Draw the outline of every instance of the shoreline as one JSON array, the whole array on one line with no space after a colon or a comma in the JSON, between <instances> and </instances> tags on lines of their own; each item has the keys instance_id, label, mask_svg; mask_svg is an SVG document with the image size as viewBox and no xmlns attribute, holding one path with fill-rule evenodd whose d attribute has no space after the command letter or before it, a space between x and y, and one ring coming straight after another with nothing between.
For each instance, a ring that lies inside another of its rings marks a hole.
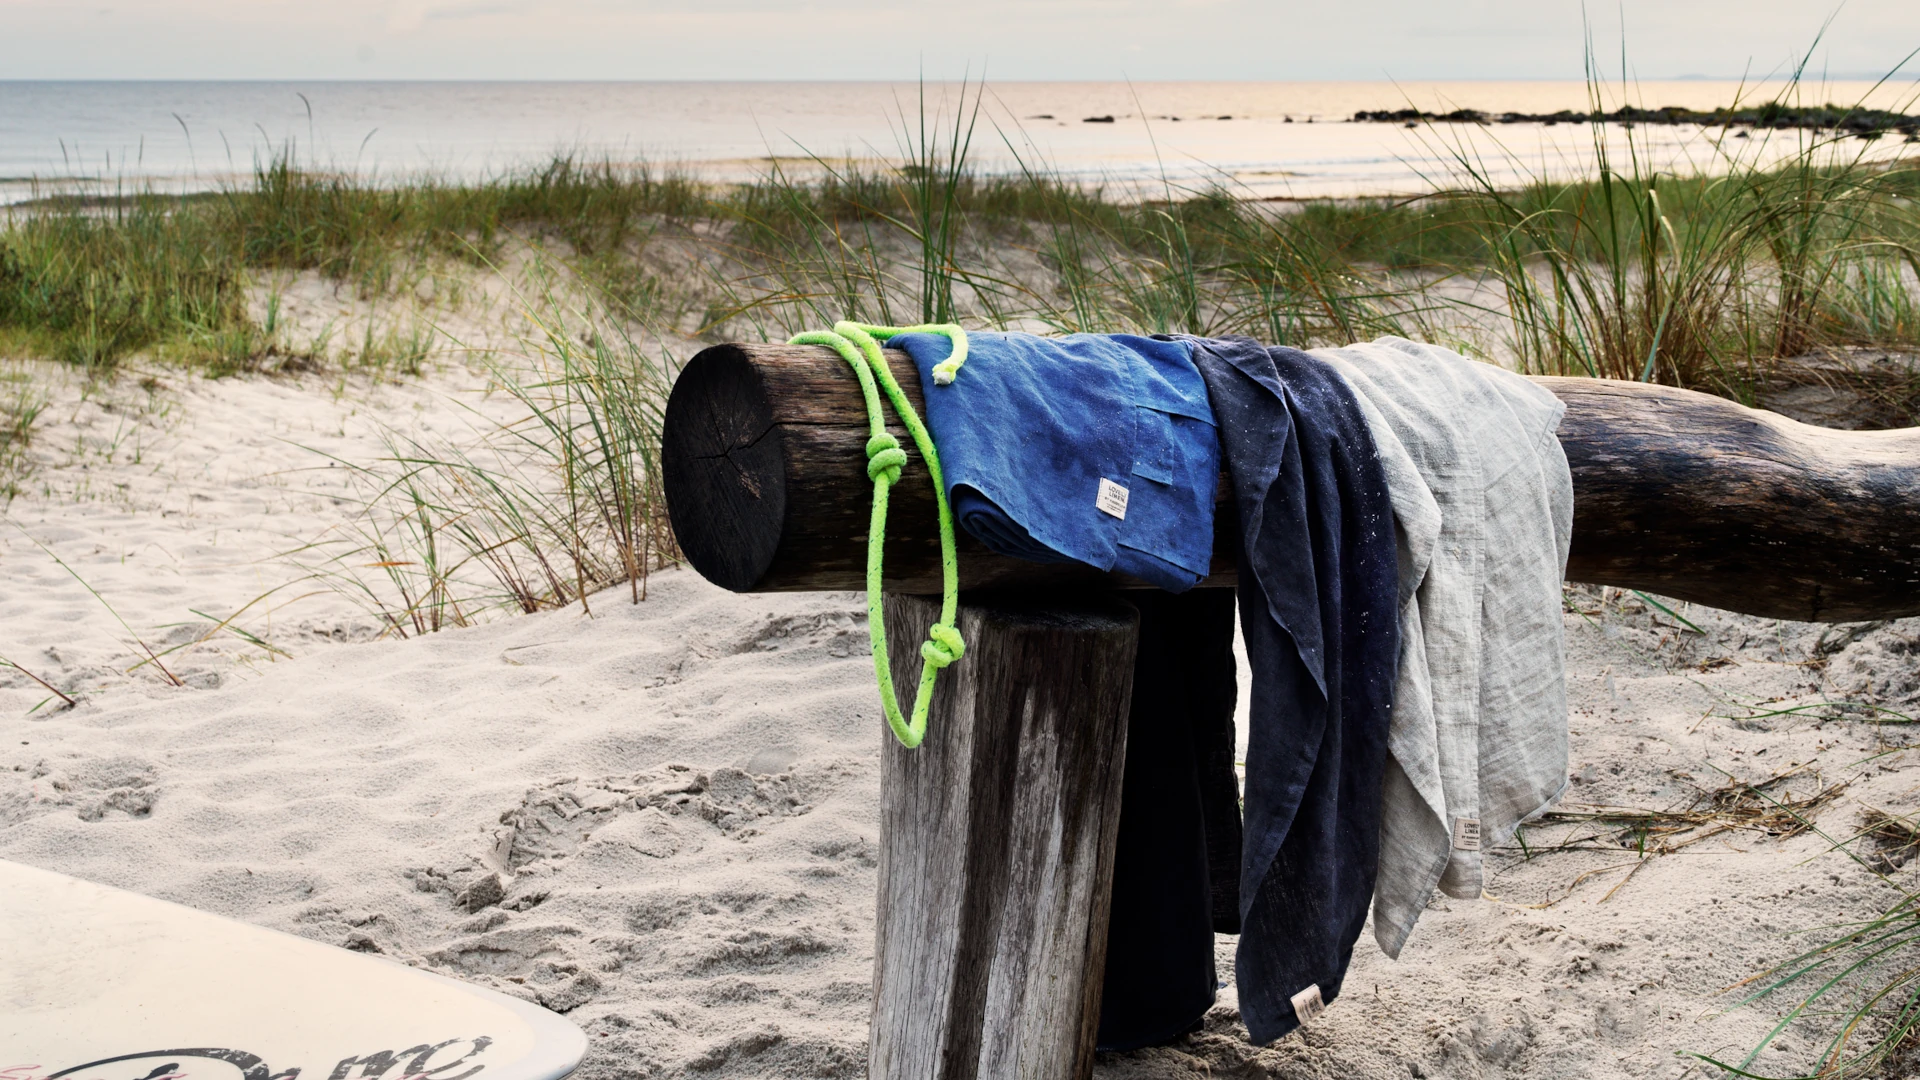
<instances>
[{"instance_id":1,"label":"shoreline","mask_svg":"<svg viewBox=\"0 0 1920 1080\"><path fill-rule=\"evenodd\" d=\"M1405 110L1439 118L1462 112L1540 118L1540 131L1506 126L1530 170L1559 169L1559 158L1575 151L1573 116L1594 110L1647 116L1639 130L1680 131L1660 120L1669 105L1693 118L1757 114L1763 96L1790 117L1829 109L1794 103L1844 101L1882 119L1913 111L1912 88L1903 83L1783 78L1753 82L1735 80L1306 82L1178 82L810 83L403 83L320 82L93 84L63 91L39 83L0 83L0 98L18 110L18 123L0 144L0 200L29 198L20 181L88 173L95 188L116 183L202 189L297 147L303 168L352 172L361 182L476 184L536 166L555 154L664 171L689 166L716 183L752 181L770 157L788 160L911 157L909 113L923 112L926 124L947 131L963 116L974 122L973 159L999 158L998 172L1016 172L1024 165L1090 184L1156 186L1163 173L1193 188L1220 179L1264 195L1357 197L1417 194L1419 177L1444 163L1404 136ZM1401 115L1392 123L1354 123L1355 115Z\"/></svg>"},{"instance_id":2,"label":"shoreline","mask_svg":"<svg viewBox=\"0 0 1920 1080\"><path fill-rule=\"evenodd\" d=\"M1713 175L1751 167L1743 162L1714 159L1705 167L1689 152L1696 144L1796 132L1874 143L1888 141L1871 163L1889 168L1911 163L1919 154L1891 148L1920 142L1920 113L1824 106L1769 106L1706 110L1623 106L1612 111L1535 113L1462 108L1442 112L1408 108L1357 111L1350 116L1266 118L1267 123L1319 129L1430 128L1441 131L1501 128L1546 137L1564 127L1606 133L1611 140L1644 129L1666 132L1655 169L1681 175ZM1202 197L1217 189L1244 201L1340 202L1403 199L1433 192L1433 179L1411 170L1391 178L1342 175L1355 146L1332 148L1319 156L1220 162L1150 159L1121 165L1031 169L1025 162L974 152L967 174L980 181L1009 182L1031 177L1124 199L1154 199L1169 182L1180 197ZM880 154L830 155L775 153L738 157L654 159L582 149L477 172L436 168L358 170L316 163L295 165L306 176L331 177L374 190L402 191L413 188L484 189L512 182L561 158L585 167L670 178L724 192L783 180L818 182L839 174L891 173L914 166L913 158ZM199 199L244 190L263 168L280 166L285 148L226 172L0 175L0 214L73 204L107 206L142 198ZM1594 177L1552 159L1570 152L1591 153L1592 146L1568 143L1510 173L1512 191L1549 178L1560 183L1592 182ZM1042 114L1031 118L1074 128L1141 122L1137 113L1077 117ZM1453 145L1419 147L1412 157L1451 171ZM1151 122L1220 124L1249 117L1228 115L1188 117L1161 115ZM1261 193L1275 184L1316 189L1301 193ZM1784 164L1804 151L1792 145L1778 151ZM1381 160L1410 157L1402 146Z\"/></svg>"}]
</instances>

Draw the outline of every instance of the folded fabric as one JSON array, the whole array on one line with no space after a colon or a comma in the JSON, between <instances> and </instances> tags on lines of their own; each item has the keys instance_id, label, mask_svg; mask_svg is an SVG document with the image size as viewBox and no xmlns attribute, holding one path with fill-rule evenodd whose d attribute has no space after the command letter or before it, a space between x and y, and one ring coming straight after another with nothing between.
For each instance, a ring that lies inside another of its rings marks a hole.
<instances>
[{"instance_id":1,"label":"folded fabric","mask_svg":"<svg viewBox=\"0 0 1920 1080\"><path fill-rule=\"evenodd\" d=\"M1211 399L1237 507L1242 550L1238 596L1241 626L1252 671L1240 887L1241 927L1236 963L1240 1010L1253 1042L1264 1043L1286 1034L1337 996L1372 897L1380 833L1380 807L1398 642L1396 540L1386 474L1354 392L1328 364L1294 349L1263 347L1249 339L1189 339Z\"/></svg>"},{"instance_id":2,"label":"folded fabric","mask_svg":"<svg viewBox=\"0 0 1920 1080\"><path fill-rule=\"evenodd\" d=\"M1400 660L1389 743L1391 758L1382 787L1379 867L1374 906L1375 939L1389 956L1397 956L1436 886L1456 898L1482 894L1481 849L1506 841L1520 822L1546 809L1565 790L1568 746L1560 588L1571 535L1572 487L1567 463L1555 434L1564 407L1554 395L1523 377L1434 346L1390 338L1311 354L1338 370L1358 395L1386 471L1398 528Z\"/></svg>"},{"instance_id":3,"label":"folded fabric","mask_svg":"<svg viewBox=\"0 0 1920 1080\"><path fill-rule=\"evenodd\" d=\"M1219 471L1219 444L1204 384L1186 343L1126 335L1074 335L1051 339L1025 334L973 333L964 366L950 385L937 385L930 372L952 352L950 339L933 335L902 335L888 343L907 351L920 373L926 401L926 422L937 446L955 518L965 530L997 553L1039 562L1078 561L1102 570L1119 570L1171 591L1188 589L1207 575L1212 547L1213 506Z\"/></svg>"}]
</instances>

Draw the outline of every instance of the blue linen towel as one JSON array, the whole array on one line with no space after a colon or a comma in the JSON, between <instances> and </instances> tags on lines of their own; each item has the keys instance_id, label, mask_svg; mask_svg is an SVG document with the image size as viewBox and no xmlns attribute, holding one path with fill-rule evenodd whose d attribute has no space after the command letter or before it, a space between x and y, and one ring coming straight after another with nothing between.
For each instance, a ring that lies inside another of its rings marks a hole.
<instances>
[{"instance_id":1,"label":"blue linen towel","mask_svg":"<svg viewBox=\"0 0 1920 1080\"><path fill-rule=\"evenodd\" d=\"M1128 335L1073 335L1061 337L970 332L967 362L950 385L935 385L930 370L952 352L949 338L927 334L901 335L888 343L907 352L919 371L926 402L926 422L938 449L954 517L964 529L997 553L1038 562L1078 561L1102 570L1119 570L1175 593L1190 588L1209 573L1220 449L1207 392L1188 343Z\"/></svg>"}]
</instances>

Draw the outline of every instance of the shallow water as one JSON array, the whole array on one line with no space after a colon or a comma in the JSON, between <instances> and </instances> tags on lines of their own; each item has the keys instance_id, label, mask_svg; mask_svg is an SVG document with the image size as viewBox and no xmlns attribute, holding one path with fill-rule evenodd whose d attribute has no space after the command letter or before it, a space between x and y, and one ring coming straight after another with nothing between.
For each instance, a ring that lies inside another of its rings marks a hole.
<instances>
[{"instance_id":1,"label":"shallow water","mask_svg":"<svg viewBox=\"0 0 1920 1080\"><path fill-rule=\"evenodd\" d=\"M186 82L0 82L0 204L72 185L208 189L246 176L255 161L289 145L309 165L390 177L429 173L469 180L541 161L557 151L681 166L718 180L750 179L776 157L804 170L808 156L897 158L919 135L922 87L912 83ZM987 170L1041 167L1075 178L1137 189L1220 184L1252 198L1415 194L1457 171L1456 150L1481 161L1500 183L1536 173L1590 173L1593 134L1583 125L1407 128L1391 124L1344 122L1357 110L1470 108L1537 113L1589 107L1589 90L1582 82L1420 82L995 83L989 86L972 135L972 157ZM1798 146L1803 132L1716 144L1713 133L1687 127L1642 129L1644 147L1660 165L1714 166L1722 145L1739 154L1779 154ZM1642 83L1602 103L1701 108L1769 100L1778 89L1712 81ZM938 83L925 88L925 111L934 127L949 129L958 106L959 87ZM1859 102L1871 87L1867 83L1833 83L1801 90L1802 101ZM1874 103L1909 110L1911 87L1888 87ZM1914 151L1894 136L1871 147L1875 156ZM1619 153L1627 136L1616 127L1606 137Z\"/></svg>"}]
</instances>

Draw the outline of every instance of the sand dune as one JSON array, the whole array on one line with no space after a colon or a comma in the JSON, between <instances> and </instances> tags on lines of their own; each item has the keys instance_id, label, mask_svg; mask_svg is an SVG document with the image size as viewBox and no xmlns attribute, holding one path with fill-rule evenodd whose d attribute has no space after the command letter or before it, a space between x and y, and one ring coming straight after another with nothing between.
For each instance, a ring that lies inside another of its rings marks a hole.
<instances>
[{"instance_id":1,"label":"sand dune","mask_svg":"<svg viewBox=\"0 0 1920 1080\"><path fill-rule=\"evenodd\" d=\"M862 1076L872 948L880 720L866 657L862 603L857 595L731 596L684 570L656 574L641 605L614 589L580 606L395 641L338 594L323 592L243 623L288 657L225 633L167 658L188 686L167 685L115 621L46 552L68 561L149 643L190 641L220 618L288 577L275 553L340 525L350 507L316 447L345 458L378 453L381 424L412 430L455 422L475 380L458 371L336 395L318 381L164 379L147 401L61 398L38 442L39 471L0 529L0 652L84 697L75 710L30 709L47 695L18 673L0 669L0 855L479 981L566 1012L592 1039L584 1078ZM1383 959L1363 934L1345 996L1304 1032L1265 1049L1248 1046L1226 989L1204 1032L1175 1047L1101 1058L1100 1077L1668 1077L1711 1075L1687 1053L1742 1054L1780 1014L1771 1003L1719 1015L1738 999L1720 991L1800 947L1788 933L1880 911L1898 891L1814 832L1725 831L1645 862L1610 833L1568 852L1548 849L1587 827L1572 821L1530 831L1534 859L1501 852L1488 901L1436 901L1398 963ZM1686 608L1701 636L1634 598L1574 589L1567 618L1576 779L1569 803L1665 808L1727 784L1812 766L1776 792L1799 796L1845 781L1813 818L1829 837L1851 837L1864 807L1912 813L1920 799L1904 729L1786 717L1734 720L1741 704L1866 694L1894 707L1920 700L1920 620L1837 632ZM1769 1071L1806 1064L1825 1027L1798 1025Z\"/></svg>"}]
</instances>

